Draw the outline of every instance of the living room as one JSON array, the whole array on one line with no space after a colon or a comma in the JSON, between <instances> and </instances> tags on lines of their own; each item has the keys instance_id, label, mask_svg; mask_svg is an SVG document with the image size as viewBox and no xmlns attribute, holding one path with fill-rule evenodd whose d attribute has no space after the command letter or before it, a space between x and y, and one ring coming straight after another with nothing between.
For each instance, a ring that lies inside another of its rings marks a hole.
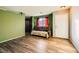
<instances>
[{"instance_id":1,"label":"living room","mask_svg":"<svg viewBox=\"0 0 79 59\"><path fill-rule=\"evenodd\" d=\"M75 7L71 6L73 7L59 6L0 6L0 29L1 27L0 32L0 52L5 53L5 52L8 53L21 53L21 52L25 53L25 52L29 53L33 52L31 53L48 53L46 52L53 53L59 53L63 52L70 53L77 53L79 49L78 42L79 41L74 39L78 39L78 36L79 34L77 33L78 29L78 19L77 21L79 10L78 12L79 8L79 7ZM75 36L74 34L75 32Z\"/></svg>"}]
</instances>

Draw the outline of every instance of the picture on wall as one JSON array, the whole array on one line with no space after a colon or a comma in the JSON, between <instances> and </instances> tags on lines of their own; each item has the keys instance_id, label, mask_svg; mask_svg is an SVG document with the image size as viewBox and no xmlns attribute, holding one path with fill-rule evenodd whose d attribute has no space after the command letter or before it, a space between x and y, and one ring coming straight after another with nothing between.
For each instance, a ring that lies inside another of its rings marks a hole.
<instances>
[{"instance_id":1,"label":"picture on wall","mask_svg":"<svg viewBox=\"0 0 79 59\"><path fill-rule=\"evenodd\" d=\"M39 17L37 18L35 24L36 22L35 30L43 31L47 31L48 29L48 17Z\"/></svg>"}]
</instances>

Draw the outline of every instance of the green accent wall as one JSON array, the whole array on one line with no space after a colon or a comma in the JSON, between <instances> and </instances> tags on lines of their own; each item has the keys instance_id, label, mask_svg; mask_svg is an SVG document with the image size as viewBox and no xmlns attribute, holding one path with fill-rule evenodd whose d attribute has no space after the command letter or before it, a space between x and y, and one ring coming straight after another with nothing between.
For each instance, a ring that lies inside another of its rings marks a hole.
<instances>
[{"instance_id":1,"label":"green accent wall","mask_svg":"<svg viewBox=\"0 0 79 59\"><path fill-rule=\"evenodd\" d=\"M36 24L37 16L32 16L32 29L33 29L35 25L36 27Z\"/></svg>"},{"instance_id":2,"label":"green accent wall","mask_svg":"<svg viewBox=\"0 0 79 59\"><path fill-rule=\"evenodd\" d=\"M12 39L20 37L25 35L25 18L24 14L22 14L15 12L8 11L0 10L0 42L10 39Z\"/></svg>"},{"instance_id":3,"label":"green accent wall","mask_svg":"<svg viewBox=\"0 0 79 59\"><path fill-rule=\"evenodd\" d=\"M32 16L32 30L34 27L34 16Z\"/></svg>"},{"instance_id":4,"label":"green accent wall","mask_svg":"<svg viewBox=\"0 0 79 59\"><path fill-rule=\"evenodd\" d=\"M52 28L53 24L52 25L53 18L53 14L52 13L48 15L49 23L49 35L52 36L53 34Z\"/></svg>"}]
</instances>

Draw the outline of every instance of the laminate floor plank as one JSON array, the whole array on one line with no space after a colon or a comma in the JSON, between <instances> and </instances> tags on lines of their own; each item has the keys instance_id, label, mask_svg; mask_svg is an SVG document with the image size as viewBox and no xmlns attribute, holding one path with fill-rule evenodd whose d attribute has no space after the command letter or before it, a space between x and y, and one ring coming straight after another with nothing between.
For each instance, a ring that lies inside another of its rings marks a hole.
<instances>
[{"instance_id":1,"label":"laminate floor plank","mask_svg":"<svg viewBox=\"0 0 79 59\"><path fill-rule=\"evenodd\" d=\"M0 53L76 53L77 51L76 50L70 41L65 39L52 38L52 37L47 39L47 38L40 37L36 36L27 35L27 36L20 38L11 40L6 42L0 43Z\"/></svg>"}]
</instances>

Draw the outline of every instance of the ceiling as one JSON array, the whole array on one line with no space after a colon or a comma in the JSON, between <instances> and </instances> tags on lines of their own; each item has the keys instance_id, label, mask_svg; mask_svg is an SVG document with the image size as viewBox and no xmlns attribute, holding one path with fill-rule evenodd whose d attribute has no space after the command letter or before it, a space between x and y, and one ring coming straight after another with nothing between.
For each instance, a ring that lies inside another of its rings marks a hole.
<instances>
[{"instance_id":1,"label":"ceiling","mask_svg":"<svg viewBox=\"0 0 79 59\"><path fill-rule=\"evenodd\" d=\"M13 11L16 11L25 13L26 16L34 16L45 15L50 13L56 10L61 9L59 6L0 6L0 9Z\"/></svg>"}]
</instances>

